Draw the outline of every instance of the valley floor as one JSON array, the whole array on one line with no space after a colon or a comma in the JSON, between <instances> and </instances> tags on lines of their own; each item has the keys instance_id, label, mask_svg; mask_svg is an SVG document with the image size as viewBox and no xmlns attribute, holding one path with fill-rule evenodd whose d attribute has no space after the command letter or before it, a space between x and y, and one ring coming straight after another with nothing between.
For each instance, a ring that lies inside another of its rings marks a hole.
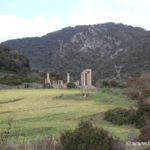
<instances>
[{"instance_id":1,"label":"valley floor","mask_svg":"<svg viewBox=\"0 0 150 150\"><path fill-rule=\"evenodd\" d=\"M112 89L112 91L108 91L103 89L99 90L85 91L89 93L87 97L83 97L82 92L86 92L78 89L73 90L73 89L68 90L66 89L9 89L5 90L0 90L0 132L2 132L8 128L8 123L11 119L12 123L11 132L14 136L27 141L35 140L41 138L51 135L57 138L63 131L67 129L71 129L75 128L81 119L89 119L93 122L95 126L101 127L111 132L114 136L118 137L122 140L126 140L129 132L137 134L139 133L138 129L130 126L124 126L114 125L104 120L103 119L103 114L106 110L118 107L130 108L131 107L136 107L136 101L131 100L130 98L122 94L122 90L118 89Z\"/></svg>"}]
</instances>

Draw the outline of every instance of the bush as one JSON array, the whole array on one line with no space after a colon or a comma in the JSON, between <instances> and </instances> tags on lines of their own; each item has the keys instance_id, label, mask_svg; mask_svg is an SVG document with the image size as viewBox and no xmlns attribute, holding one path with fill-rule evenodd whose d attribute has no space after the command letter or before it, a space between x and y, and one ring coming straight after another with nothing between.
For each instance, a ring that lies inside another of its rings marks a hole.
<instances>
[{"instance_id":1,"label":"bush","mask_svg":"<svg viewBox=\"0 0 150 150\"><path fill-rule=\"evenodd\" d=\"M145 124L149 121L150 115L150 104L146 102L140 101L139 101L138 105L138 109L136 113L136 126L139 127L143 127L145 125L147 125Z\"/></svg>"},{"instance_id":2,"label":"bush","mask_svg":"<svg viewBox=\"0 0 150 150\"><path fill-rule=\"evenodd\" d=\"M141 133L139 137L140 141L145 142L146 142L150 141L150 125L146 125L148 126L144 126L140 131L140 133Z\"/></svg>"},{"instance_id":3,"label":"bush","mask_svg":"<svg viewBox=\"0 0 150 150\"><path fill-rule=\"evenodd\" d=\"M32 150L55 150L56 146L54 139L50 136L51 137L45 138L47 139L40 140L32 144Z\"/></svg>"},{"instance_id":4,"label":"bush","mask_svg":"<svg viewBox=\"0 0 150 150\"><path fill-rule=\"evenodd\" d=\"M119 145L118 142L118 140L114 139L108 132L102 129L97 128L92 126L91 122L87 121L82 121L79 125L74 131L69 131L71 130L66 131L62 134L60 139L63 149L64 150L113 150L115 146L115 150L117 150L116 146L113 145Z\"/></svg>"},{"instance_id":5,"label":"bush","mask_svg":"<svg viewBox=\"0 0 150 150\"><path fill-rule=\"evenodd\" d=\"M120 83L116 80L110 80L109 83L110 81L110 86L113 87L120 87Z\"/></svg>"},{"instance_id":6,"label":"bush","mask_svg":"<svg viewBox=\"0 0 150 150\"><path fill-rule=\"evenodd\" d=\"M150 76L141 76L143 77L138 77L129 79L128 82L128 86L129 94L130 96L131 94L132 98L134 93L134 97L138 99L138 100L142 100L149 97L150 95Z\"/></svg>"},{"instance_id":7,"label":"bush","mask_svg":"<svg viewBox=\"0 0 150 150\"><path fill-rule=\"evenodd\" d=\"M78 87L74 84L76 83L70 82L67 84L67 88L76 88Z\"/></svg>"},{"instance_id":8,"label":"bush","mask_svg":"<svg viewBox=\"0 0 150 150\"><path fill-rule=\"evenodd\" d=\"M104 80L102 81L101 82L101 86L104 87L110 87L110 84L108 80Z\"/></svg>"},{"instance_id":9,"label":"bush","mask_svg":"<svg viewBox=\"0 0 150 150\"><path fill-rule=\"evenodd\" d=\"M138 77L130 79L128 82L129 95L138 100L139 101L138 104L138 108L136 112L136 119L135 117L136 122L135 122L137 127L142 127L146 125L149 120L150 116L150 75L145 76L139 77Z\"/></svg>"},{"instance_id":10,"label":"bush","mask_svg":"<svg viewBox=\"0 0 150 150\"><path fill-rule=\"evenodd\" d=\"M128 94L131 98L135 100L139 99L140 95L141 94L137 91L132 90L132 92L131 90Z\"/></svg>"},{"instance_id":11,"label":"bush","mask_svg":"<svg viewBox=\"0 0 150 150\"><path fill-rule=\"evenodd\" d=\"M115 87L122 88L126 88L126 84L122 82L120 82L114 79L110 80L104 80L100 81L98 80L96 84L98 87L100 83L101 88L102 87Z\"/></svg>"},{"instance_id":12,"label":"bush","mask_svg":"<svg viewBox=\"0 0 150 150\"><path fill-rule=\"evenodd\" d=\"M115 124L123 125L124 124L133 124L135 122L135 118L136 112L134 109L127 110L127 109L120 108L116 108L114 109L113 109L106 111L104 115L104 119L111 122Z\"/></svg>"},{"instance_id":13,"label":"bush","mask_svg":"<svg viewBox=\"0 0 150 150\"><path fill-rule=\"evenodd\" d=\"M145 89L144 91L143 89L143 94L144 98L149 98L150 96L150 89Z\"/></svg>"}]
</instances>

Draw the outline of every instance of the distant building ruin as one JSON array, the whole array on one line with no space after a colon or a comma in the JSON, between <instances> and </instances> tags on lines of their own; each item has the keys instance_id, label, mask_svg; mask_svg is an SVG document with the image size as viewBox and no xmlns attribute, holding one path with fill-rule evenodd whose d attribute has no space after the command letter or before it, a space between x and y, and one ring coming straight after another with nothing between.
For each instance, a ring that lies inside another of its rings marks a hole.
<instances>
[{"instance_id":1,"label":"distant building ruin","mask_svg":"<svg viewBox=\"0 0 150 150\"><path fill-rule=\"evenodd\" d=\"M74 83L78 89L80 86L80 81L78 80L77 79Z\"/></svg>"},{"instance_id":2,"label":"distant building ruin","mask_svg":"<svg viewBox=\"0 0 150 150\"><path fill-rule=\"evenodd\" d=\"M94 86L92 84L92 70L90 69L86 69L82 71L81 74L81 80L77 80L73 83L75 84L77 88L93 88ZM52 80L51 82L49 73L47 73L45 81L45 85L48 85L44 87L48 87L61 88L67 88L67 84L71 82L70 79L70 75L68 72L66 78L66 82L65 84L63 80Z\"/></svg>"},{"instance_id":3,"label":"distant building ruin","mask_svg":"<svg viewBox=\"0 0 150 150\"><path fill-rule=\"evenodd\" d=\"M52 83L52 87L57 88L66 88L65 84L64 84L63 80L56 80L58 81L53 81Z\"/></svg>"},{"instance_id":4,"label":"distant building ruin","mask_svg":"<svg viewBox=\"0 0 150 150\"><path fill-rule=\"evenodd\" d=\"M51 82L50 77L48 72L47 72L44 84L44 87L50 87L51 86Z\"/></svg>"},{"instance_id":5,"label":"distant building ruin","mask_svg":"<svg viewBox=\"0 0 150 150\"><path fill-rule=\"evenodd\" d=\"M86 69L82 71L81 74L81 87L84 88L91 88L92 86L92 70L90 69Z\"/></svg>"}]
</instances>

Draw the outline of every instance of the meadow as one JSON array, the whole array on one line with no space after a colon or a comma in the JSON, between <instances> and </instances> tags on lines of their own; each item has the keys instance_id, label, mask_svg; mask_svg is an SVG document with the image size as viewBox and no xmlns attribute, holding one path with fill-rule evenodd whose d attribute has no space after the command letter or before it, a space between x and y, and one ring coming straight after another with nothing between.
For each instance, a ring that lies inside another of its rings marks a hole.
<instances>
[{"instance_id":1,"label":"meadow","mask_svg":"<svg viewBox=\"0 0 150 150\"><path fill-rule=\"evenodd\" d=\"M88 119L92 121L94 125L105 129L111 132L113 136L119 137L122 140L127 140L129 132L137 134L139 133L139 130L132 126L127 125L123 126L115 125L103 120L103 113L109 109L119 107L128 108L132 107L136 108L137 104L136 101L132 100L127 96L122 93L122 90L118 89L113 89L112 91L101 89L99 90L85 91L89 93L87 97L82 96L83 91L79 89L8 89L4 90L0 90L0 133L7 129L10 119L12 123L11 134L18 138L22 139L26 141L30 141L35 140L52 135L57 139L64 130L73 129L77 126L80 120L84 119Z\"/></svg>"}]
</instances>

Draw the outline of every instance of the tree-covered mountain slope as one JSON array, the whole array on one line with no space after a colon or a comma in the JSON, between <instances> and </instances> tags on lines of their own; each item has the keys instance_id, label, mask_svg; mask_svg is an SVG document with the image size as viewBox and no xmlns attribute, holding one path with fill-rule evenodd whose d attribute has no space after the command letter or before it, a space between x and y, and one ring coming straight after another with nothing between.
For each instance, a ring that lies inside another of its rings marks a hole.
<instances>
[{"instance_id":1,"label":"tree-covered mountain slope","mask_svg":"<svg viewBox=\"0 0 150 150\"><path fill-rule=\"evenodd\" d=\"M102 78L112 78L116 77L118 71L120 72L121 78L126 78L130 76L136 76L146 72L150 72L150 32L145 30L141 28L129 26L121 24L109 23L104 24L90 25L83 26L69 27L55 32L49 33L45 36L32 38L27 38L11 40L4 42L5 45L9 46L25 55L29 59L31 63L31 67L36 69L59 73L61 75L66 76L66 72L70 72L72 79L76 79L80 78L80 73L83 69L88 68L92 68L93 72L93 76L95 81Z\"/></svg>"}]
</instances>

